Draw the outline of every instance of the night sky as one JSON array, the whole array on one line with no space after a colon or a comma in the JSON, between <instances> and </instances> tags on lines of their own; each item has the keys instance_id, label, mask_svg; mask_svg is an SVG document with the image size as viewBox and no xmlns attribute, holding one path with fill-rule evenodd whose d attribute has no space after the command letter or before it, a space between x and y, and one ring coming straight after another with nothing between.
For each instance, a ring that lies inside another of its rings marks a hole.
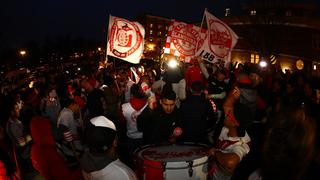
<instances>
[{"instance_id":1,"label":"night sky","mask_svg":"<svg viewBox=\"0 0 320 180\"><path fill-rule=\"evenodd\" d=\"M191 1L181 0L163 0L159 1L145 0L55 0L31 0L27 1L17 0L5 0L5 2L1 2L0 11L1 22L0 41L10 46L18 46L22 43L30 40L34 40L40 42L48 35L54 36L59 35L64 35L68 34L74 37L79 36L100 41L105 38L105 34L104 30L107 26L108 14L132 20L140 14L145 13L162 16L188 22L194 22L201 21L205 6L214 14L218 16L222 15L223 11L228 4L236 5L237 0L224 1L210 0L203 0Z\"/></svg>"},{"instance_id":2,"label":"night sky","mask_svg":"<svg viewBox=\"0 0 320 180\"><path fill-rule=\"evenodd\" d=\"M18 46L27 41L34 40L38 42L42 42L46 36L69 35L73 37L83 37L99 41L103 41L106 35L104 30L107 26L109 14L127 19L132 20L140 14L145 13L162 16L188 22L200 22L205 8L207 7L210 12L218 17L222 16L225 8L230 6L233 12L238 11L241 6L245 1L233 0L163 0L159 1L145 0L58 0L5 0L1 2L0 11L0 20L1 24L0 39L0 43L10 46Z\"/></svg>"}]
</instances>

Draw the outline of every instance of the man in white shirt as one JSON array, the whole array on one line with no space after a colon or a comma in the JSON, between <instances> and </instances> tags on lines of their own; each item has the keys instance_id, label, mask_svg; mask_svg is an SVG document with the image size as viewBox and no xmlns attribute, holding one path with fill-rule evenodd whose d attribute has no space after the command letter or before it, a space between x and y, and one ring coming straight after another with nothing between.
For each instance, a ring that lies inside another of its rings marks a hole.
<instances>
[{"instance_id":1,"label":"man in white shirt","mask_svg":"<svg viewBox=\"0 0 320 180\"><path fill-rule=\"evenodd\" d=\"M83 175L86 180L101 180L110 179L133 180L137 180L135 173L127 166L118 159L116 151L117 143L116 128L113 122L103 116L99 116L91 119L89 125L86 130L85 136L85 140L88 146L88 150L84 154L81 160L81 163Z\"/></svg>"}]
</instances>

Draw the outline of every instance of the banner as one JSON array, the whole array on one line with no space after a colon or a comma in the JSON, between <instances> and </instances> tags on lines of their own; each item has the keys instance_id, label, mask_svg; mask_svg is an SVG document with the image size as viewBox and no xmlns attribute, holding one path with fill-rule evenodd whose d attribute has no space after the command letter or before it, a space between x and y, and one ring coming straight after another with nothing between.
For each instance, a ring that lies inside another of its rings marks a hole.
<instances>
[{"instance_id":1,"label":"banner","mask_svg":"<svg viewBox=\"0 0 320 180\"><path fill-rule=\"evenodd\" d=\"M228 63L229 60L230 62L230 54L232 49L233 49L237 42L238 37L229 26L214 16L206 10L205 9L205 14L207 25L208 30L207 31L207 35L204 44L200 50L195 55L200 56L207 61L211 62L212 63Z\"/></svg>"},{"instance_id":2,"label":"banner","mask_svg":"<svg viewBox=\"0 0 320 180\"><path fill-rule=\"evenodd\" d=\"M206 38L206 30L202 29L201 31L199 27L191 24L187 24L183 22L180 22L173 20L171 26L169 27L166 42L164 49L164 53L166 54L170 54L176 56L178 56L181 61L188 62L190 61L192 57L194 57L196 52L203 46L205 38Z\"/></svg>"},{"instance_id":3,"label":"banner","mask_svg":"<svg viewBox=\"0 0 320 180\"><path fill-rule=\"evenodd\" d=\"M109 19L108 33L107 54L108 55L127 61L131 63L137 64L140 62L140 58L143 52L145 31L143 27L138 23L129 21L125 19L112 16L110 16Z\"/></svg>"}]
</instances>

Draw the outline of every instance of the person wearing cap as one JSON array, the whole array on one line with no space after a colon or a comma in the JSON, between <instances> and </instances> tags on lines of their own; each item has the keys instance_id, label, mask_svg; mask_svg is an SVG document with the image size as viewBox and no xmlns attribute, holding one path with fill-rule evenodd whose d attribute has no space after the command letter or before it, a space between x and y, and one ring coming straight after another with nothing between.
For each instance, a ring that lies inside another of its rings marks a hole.
<instances>
[{"instance_id":1,"label":"person wearing cap","mask_svg":"<svg viewBox=\"0 0 320 180\"><path fill-rule=\"evenodd\" d=\"M181 120L180 111L176 107L176 94L172 89L170 85L169 86L165 86L161 95L160 103L161 104L152 109L153 106L149 105L137 118L137 126L139 131L143 132L143 144L149 144L164 143L173 142L178 139L176 138L181 135L181 127L180 129Z\"/></svg>"},{"instance_id":2,"label":"person wearing cap","mask_svg":"<svg viewBox=\"0 0 320 180\"><path fill-rule=\"evenodd\" d=\"M107 180L111 179L132 180L136 180L137 178L134 172L127 166L122 162L119 159L116 152L117 144L118 144L116 128L113 122L103 116L97 116L99 117L92 118L86 129L85 136L85 141L88 148L85 152L83 156L80 161L83 175L86 180Z\"/></svg>"},{"instance_id":3,"label":"person wearing cap","mask_svg":"<svg viewBox=\"0 0 320 180\"><path fill-rule=\"evenodd\" d=\"M215 146L208 153L213 157L213 161L210 165L209 172L209 176L216 180L226 179L231 179L233 172L244 156L248 154L250 150L250 145L251 140L246 130L250 124L252 117L252 113L248 107L238 102L240 96L240 92L238 88L234 88L228 96L224 104L224 111L225 115L224 126L221 131L218 141Z\"/></svg>"},{"instance_id":4,"label":"person wearing cap","mask_svg":"<svg viewBox=\"0 0 320 180\"><path fill-rule=\"evenodd\" d=\"M216 120L216 108L215 104L211 101L205 98L203 93L204 87L200 81L194 81L191 86L191 94L187 96L186 100L182 102L180 107L182 119L181 117L182 127L184 131L181 140L187 142L195 142L208 143L207 134L207 130L212 128L211 127L215 124Z\"/></svg>"}]
</instances>

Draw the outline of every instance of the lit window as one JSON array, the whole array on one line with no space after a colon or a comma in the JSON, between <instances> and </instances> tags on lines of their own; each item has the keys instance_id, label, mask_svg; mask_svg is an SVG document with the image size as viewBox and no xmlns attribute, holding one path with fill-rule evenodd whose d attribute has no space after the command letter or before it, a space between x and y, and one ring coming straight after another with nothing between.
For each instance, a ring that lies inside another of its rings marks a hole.
<instances>
[{"instance_id":1,"label":"lit window","mask_svg":"<svg viewBox=\"0 0 320 180\"><path fill-rule=\"evenodd\" d=\"M259 62L260 58L261 57L257 54L251 54L251 57L250 62L256 64Z\"/></svg>"},{"instance_id":2,"label":"lit window","mask_svg":"<svg viewBox=\"0 0 320 180\"><path fill-rule=\"evenodd\" d=\"M250 13L250 15L255 16L256 14L256 10L251 10Z\"/></svg>"},{"instance_id":3,"label":"lit window","mask_svg":"<svg viewBox=\"0 0 320 180\"><path fill-rule=\"evenodd\" d=\"M251 54L251 61L249 62L254 63L255 61L255 55L253 54Z\"/></svg>"},{"instance_id":4,"label":"lit window","mask_svg":"<svg viewBox=\"0 0 320 180\"><path fill-rule=\"evenodd\" d=\"M153 38L150 38L149 41L152 42L153 40Z\"/></svg>"},{"instance_id":5,"label":"lit window","mask_svg":"<svg viewBox=\"0 0 320 180\"><path fill-rule=\"evenodd\" d=\"M154 27L153 26L152 22L150 25L150 28Z\"/></svg>"},{"instance_id":6,"label":"lit window","mask_svg":"<svg viewBox=\"0 0 320 180\"><path fill-rule=\"evenodd\" d=\"M260 59L259 55L256 54L255 57L255 63L257 64L258 63Z\"/></svg>"},{"instance_id":7,"label":"lit window","mask_svg":"<svg viewBox=\"0 0 320 180\"><path fill-rule=\"evenodd\" d=\"M154 34L153 33L153 30L150 30L150 35Z\"/></svg>"}]
</instances>

